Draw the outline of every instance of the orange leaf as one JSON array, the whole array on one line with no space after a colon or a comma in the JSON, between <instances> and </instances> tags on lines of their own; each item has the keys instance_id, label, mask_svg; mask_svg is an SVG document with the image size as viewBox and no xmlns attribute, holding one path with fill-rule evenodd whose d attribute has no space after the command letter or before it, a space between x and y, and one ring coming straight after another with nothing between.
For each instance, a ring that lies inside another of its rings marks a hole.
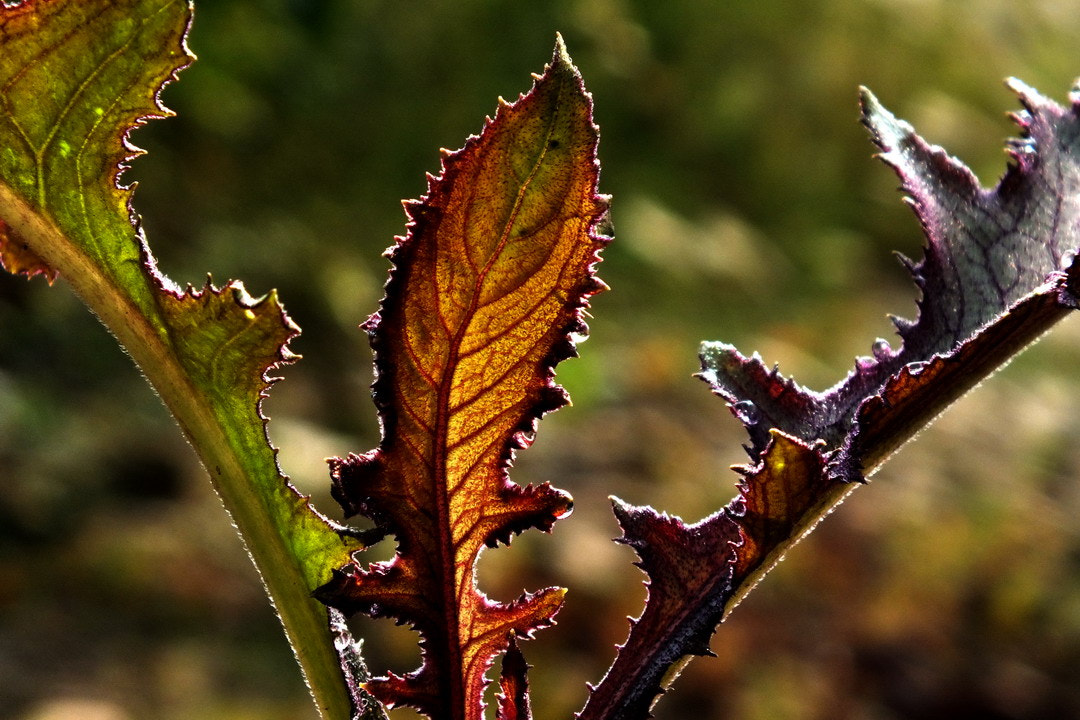
<instances>
[{"instance_id":1,"label":"orange leaf","mask_svg":"<svg viewBox=\"0 0 1080 720\"><path fill-rule=\"evenodd\" d=\"M817 521L821 516L812 511L822 504L829 491L844 487L844 483L829 476L825 471L825 462L820 443L810 445L773 428L771 441L758 466L736 466L736 470L745 473L745 479L739 486L741 493L727 509L740 528L743 542L737 552L734 570L734 585L739 583L763 565L762 575L780 558L775 553L784 551L809 528L804 523Z\"/></svg>"},{"instance_id":2,"label":"orange leaf","mask_svg":"<svg viewBox=\"0 0 1080 720\"><path fill-rule=\"evenodd\" d=\"M13 274L25 274L28 279L39 274L43 275L51 285L59 274L52 268L33 251L26 242L21 239L14 229L0 219L0 266Z\"/></svg>"},{"instance_id":3,"label":"orange leaf","mask_svg":"<svg viewBox=\"0 0 1080 720\"><path fill-rule=\"evenodd\" d=\"M349 514L364 514L398 538L398 553L389 563L347 565L319 594L324 601L349 613L358 611L408 622L422 634L423 666L405 677L376 678L366 686L387 705L410 705L435 718L481 718L486 674L494 656L507 648L512 633L524 637L549 623L562 602L564 590L551 587L508 604L490 601L475 586L475 562L483 545L493 547L530 527L546 530L573 507L569 495L546 484L521 488L506 476L515 450L530 444L538 417L567 403L566 393L553 382L555 364L574 353L572 335L588 331L582 319L588 298L605 287L592 273L605 239L592 231L606 211L607 199L597 195L596 129L591 118L591 101L560 40L552 62L530 92L511 105L502 102L497 117L459 151L445 155L441 176L430 179L426 197L406 205L410 233L388 252L394 264L381 308L366 324L376 356L375 400L381 414L384 435L377 451L330 461L335 495Z\"/></svg>"}]
</instances>

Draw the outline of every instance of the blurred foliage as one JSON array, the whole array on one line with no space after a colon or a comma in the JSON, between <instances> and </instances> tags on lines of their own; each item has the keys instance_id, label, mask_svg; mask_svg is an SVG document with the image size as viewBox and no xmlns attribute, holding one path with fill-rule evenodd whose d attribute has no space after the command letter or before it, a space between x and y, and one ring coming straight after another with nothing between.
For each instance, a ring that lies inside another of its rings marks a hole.
<instances>
[{"instance_id":1,"label":"blurred foliage","mask_svg":"<svg viewBox=\"0 0 1080 720\"><path fill-rule=\"evenodd\" d=\"M740 428L693 374L700 339L723 339L760 353L812 388L836 383L878 335L892 337L886 314L913 315L915 290L890 251L918 256L922 236L857 122L856 87L864 83L927 138L964 159L988 185L1003 171L1002 139L1015 131L1002 112L1018 106L998 82L1012 74L1061 101L1077 73L1078 0L883 0L732 3L630 0L495 1L217 0L200 4L190 43L201 58L163 97L181 116L138 131L134 140L151 151L125 177L141 182L135 201L163 270L180 283L240 277L256 295L275 286L304 333L293 345L303 355L267 403L284 469L331 514L324 457L374 447L379 430L368 397L370 354L358 325L377 305L387 265L379 256L405 222L398 200L421 195L442 146L458 148L502 96L524 91L561 31L597 102L604 192L613 193L616 236L600 271L613 290L595 299L591 340L559 372L576 405L545 419L535 446L522 454L512 476L520 483L548 480L574 494L577 510L549 536L530 533L481 561L481 587L503 600L552 582L572 589L558 626L526 645L539 717L569 717L604 670L645 594L629 550L608 542L618 532L605 499L609 493L697 519L731 498L735 476L723 468L743 459ZM713 639L717 659L696 660L656 710L664 718L1080 718L1080 450L1077 446L1080 330L1074 318L944 416L852 498L751 595ZM0 718L311 718L315 714L255 574L189 449L129 361L66 289L2 276L0 288ZM416 662L415 636L386 622L359 622L373 664L408 671Z\"/></svg>"}]
</instances>

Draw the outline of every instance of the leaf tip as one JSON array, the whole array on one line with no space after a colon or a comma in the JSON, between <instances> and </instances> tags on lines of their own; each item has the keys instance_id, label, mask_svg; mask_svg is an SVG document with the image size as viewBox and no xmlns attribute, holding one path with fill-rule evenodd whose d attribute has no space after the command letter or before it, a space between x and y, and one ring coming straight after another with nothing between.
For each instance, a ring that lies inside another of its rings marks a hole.
<instances>
[{"instance_id":1,"label":"leaf tip","mask_svg":"<svg viewBox=\"0 0 1080 720\"><path fill-rule=\"evenodd\" d=\"M869 131L873 141L885 154L895 151L902 140L914 135L914 128L907 122L898 118L886 108L868 88L862 86L859 90L860 98L861 122Z\"/></svg>"},{"instance_id":2,"label":"leaf tip","mask_svg":"<svg viewBox=\"0 0 1080 720\"><path fill-rule=\"evenodd\" d=\"M555 46L553 58L553 62L564 62L569 65L573 65L568 53L564 39L561 33L557 31L555 35Z\"/></svg>"},{"instance_id":3,"label":"leaf tip","mask_svg":"<svg viewBox=\"0 0 1080 720\"><path fill-rule=\"evenodd\" d=\"M555 45L551 61L546 69L545 75L556 72L569 74L580 82L580 72L574 64L562 35L560 32L556 32Z\"/></svg>"},{"instance_id":4,"label":"leaf tip","mask_svg":"<svg viewBox=\"0 0 1080 720\"><path fill-rule=\"evenodd\" d=\"M1019 98L1024 106L1030 110L1035 107L1047 104L1049 100L1034 88L1016 77L1009 76L1004 82L1005 86Z\"/></svg>"},{"instance_id":5,"label":"leaf tip","mask_svg":"<svg viewBox=\"0 0 1080 720\"><path fill-rule=\"evenodd\" d=\"M865 113L871 106L880 105L876 97L870 89L866 86L860 85L858 89L860 105Z\"/></svg>"},{"instance_id":6,"label":"leaf tip","mask_svg":"<svg viewBox=\"0 0 1080 720\"><path fill-rule=\"evenodd\" d=\"M629 519L634 511L635 507L616 496L613 495L608 498L612 505L613 511L621 525L625 523L622 522Z\"/></svg>"}]
</instances>

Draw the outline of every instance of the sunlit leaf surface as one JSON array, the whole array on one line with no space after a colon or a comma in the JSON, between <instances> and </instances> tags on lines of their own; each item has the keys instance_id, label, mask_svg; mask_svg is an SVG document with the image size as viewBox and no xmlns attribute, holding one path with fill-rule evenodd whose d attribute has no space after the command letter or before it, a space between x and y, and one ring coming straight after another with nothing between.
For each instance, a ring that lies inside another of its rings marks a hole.
<instances>
[{"instance_id":1,"label":"sunlit leaf surface","mask_svg":"<svg viewBox=\"0 0 1080 720\"><path fill-rule=\"evenodd\" d=\"M546 530L573 507L569 495L548 485L520 487L506 476L515 450L529 445L538 417L567 403L567 395L553 382L555 364L574 353L572 335L586 332L583 316L587 298L604 287L592 273L605 240L592 231L606 210L606 200L597 195L596 129L591 120L591 102L560 41L551 64L529 93L511 105L503 103L494 119L462 149L444 157L442 172L421 201L407 204L410 233L388 252L394 265L381 308L366 324L376 355L375 401L380 411L384 436L377 451L331 461L336 496L349 514L364 514L398 539L398 554L388 562L366 565L361 554L319 596L343 610L391 617L414 626L422 636L423 666L408 675L376 678L367 687L386 704L414 706L433 718L480 718L487 669L513 636L523 637L548 624L562 603L563 590L550 587L507 604L492 601L476 588L474 567L479 552L531 527Z\"/></svg>"},{"instance_id":2,"label":"sunlit leaf surface","mask_svg":"<svg viewBox=\"0 0 1080 720\"><path fill-rule=\"evenodd\" d=\"M31 0L0 6L0 260L10 272L63 277L125 347L172 412L199 455L257 564L321 704L331 714L337 692L324 689L342 684L324 611L309 595L359 545L316 512L279 471L275 449L268 443L261 403L278 367L294 359L286 345L298 332L273 293L259 299L250 297L239 282L183 291L158 271L131 206L132 188L123 183L122 170L141 152L128 141L130 132L145 121L172 114L157 101L161 88L194 59L185 45L192 9L188 0Z\"/></svg>"},{"instance_id":3,"label":"sunlit leaf surface","mask_svg":"<svg viewBox=\"0 0 1080 720\"><path fill-rule=\"evenodd\" d=\"M626 542L636 549L649 579L649 600L617 659L581 714L582 718L644 718L663 687L664 675L690 655L708 653L708 640L716 625L771 567L892 452L956 400L1077 307L1080 268L1074 260L1080 241L1080 91L1075 89L1065 109L1015 80L1009 83L1026 109L1014 116L1023 136L1009 144L1011 167L995 188L984 190L964 164L924 141L910 126L887 112L867 90L862 95L863 121L882 152L880 157L896 171L926 234L925 257L917 263L904 259L921 293L917 321L896 320L900 349L879 338L846 378L824 393L809 391L767 366L757 354L747 357L723 342L702 345L702 376L748 430L751 464L735 468L744 476L739 496L718 514L691 526L653 510L615 504ZM668 567L679 555L690 552L695 537L714 546L714 554L693 557L694 573ZM667 624L667 640L657 626ZM668 641L664 653L654 647Z\"/></svg>"}]
</instances>

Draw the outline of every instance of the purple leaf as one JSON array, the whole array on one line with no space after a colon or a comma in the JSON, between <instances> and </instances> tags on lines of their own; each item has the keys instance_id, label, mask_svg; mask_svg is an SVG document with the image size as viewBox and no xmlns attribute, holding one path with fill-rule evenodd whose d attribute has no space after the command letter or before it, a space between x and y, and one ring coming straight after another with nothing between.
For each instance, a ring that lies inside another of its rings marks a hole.
<instances>
[{"instance_id":1,"label":"purple leaf","mask_svg":"<svg viewBox=\"0 0 1080 720\"><path fill-rule=\"evenodd\" d=\"M1026 109L1013 115L1023 136L1009 142L1010 167L996 187L984 190L966 165L919 137L910 125L887 112L868 90L862 89L862 118L885 162L895 170L926 235L925 256L917 263L903 258L921 292L917 321L895 320L902 343L897 351L881 338L871 345L872 356L858 359L848 377L824 393L812 392L768 369L756 355L748 359L725 343L703 343L701 376L745 424L752 440L752 456L760 455L773 427L808 441L824 440L833 475L846 481L863 479L869 447L852 441L860 432L861 407L872 397L878 405L903 401L893 380L902 372L912 377L937 357L965 358L965 363L923 391L924 400L935 394L947 401L922 403L924 410L904 426L913 432L881 440L894 449L959 396L1040 335L1075 303L1073 258L1080 243L1080 92L1073 90L1070 107L1065 109L1016 80L1008 81ZM1010 307L1020 314L1035 313L1024 325L1030 332L1008 331L1008 350L993 364L984 361L1004 339L1005 331L991 329L997 322L1016 323L1016 317L1006 321ZM977 351L963 352L970 342Z\"/></svg>"},{"instance_id":2,"label":"purple leaf","mask_svg":"<svg viewBox=\"0 0 1080 720\"><path fill-rule=\"evenodd\" d=\"M1065 109L1015 80L1008 81L1026 110L1014 115L1022 137L1009 143L1010 167L996 187L984 190L967 167L917 135L910 125L888 113L868 91L862 90L863 119L885 162L895 170L926 235L925 256L918 263L903 259L921 293L916 321L896 320L899 349L878 338L845 379L823 392L810 391L766 366L757 353L747 357L725 343L703 343L701 376L749 431L751 464L734 468L744 476L738 495L724 510L692 526L647 508L615 505L626 543L634 547L648 576L649 599L617 658L580 715L585 720L645 719L667 676L690 655L708 653L708 641L717 624L776 562L826 515L895 449L1077 306L1080 266L1074 260L1080 241L1080 91L1075 88Z\"/></svg>"}]
</instances>

